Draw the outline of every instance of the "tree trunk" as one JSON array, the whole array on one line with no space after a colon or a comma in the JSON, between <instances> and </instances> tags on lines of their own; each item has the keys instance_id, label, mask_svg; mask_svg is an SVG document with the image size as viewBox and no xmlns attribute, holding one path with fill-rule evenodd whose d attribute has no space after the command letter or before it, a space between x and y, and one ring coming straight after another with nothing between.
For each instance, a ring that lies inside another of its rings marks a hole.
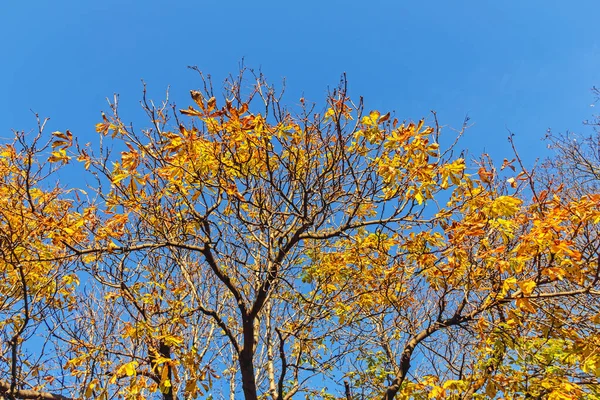
<instances>
[{"instance_id":1,"label":"tree trunk","mask_svg":"<svg viewBox=\"0 0 600 400\"><path fill-rule=\"evenodd\" d=\"M242 384L244 396L244 400L257 400L258 398L255 377L255 373L253 363L253 356L252 352L245 349L243 349L241 353L239 358L240 368L242 379Z\"/></svg>"},{"instance_id":2,"label":"tree trunk","mask_svg":"<svg viewBox=\"0 0 600 400\"><path fill-rule=\"evenodd\" d=\"M242 379L242 386L245 400L258 400L256 382L253 361L255 341L254 332L254 321L250 318L245 318L243 326L243 338L244 342L243 347L239 355L239 362Z\"/></svg>"}]
</instances>

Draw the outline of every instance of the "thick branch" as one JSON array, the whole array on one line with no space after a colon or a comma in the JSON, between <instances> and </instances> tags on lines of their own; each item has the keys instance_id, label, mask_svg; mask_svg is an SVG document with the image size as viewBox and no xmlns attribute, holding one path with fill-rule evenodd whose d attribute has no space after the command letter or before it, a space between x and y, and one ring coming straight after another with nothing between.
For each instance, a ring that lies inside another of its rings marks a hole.
<instances>
[{"instance_id":1,"label":"thick branch","mask_svg":"<svg viewBox=\"0 0 600 400\"><path fill-rule=\"evenodd\" d=\"M33 390L18 389L11 391L11 384L3 380L0 380L0 394L9 398L20 399L50 400L74 400L74 398L66 397L59 394L55 394Z\"/></svg>"}]
</instances>

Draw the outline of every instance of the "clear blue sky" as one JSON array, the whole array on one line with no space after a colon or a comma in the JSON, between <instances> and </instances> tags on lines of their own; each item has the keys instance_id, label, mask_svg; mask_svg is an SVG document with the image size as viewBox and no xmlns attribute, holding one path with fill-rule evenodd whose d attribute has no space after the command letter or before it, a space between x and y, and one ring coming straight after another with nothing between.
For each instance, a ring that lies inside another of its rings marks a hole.
<instances>
[{"instance_id":1,"label":"clear blue sky","mask_svg":"<svg viewBox=\"0 0 600 400\"><path fill-rule=\"evenodd\" d=\"M326 1L238 1L74 0L14 1L0 3L0 41L3 58L0 64L0 138L10 137L10 128L29 130L36 125L30 109L51 118L50 130L70 129L85 140L94 140L94 124L100 121L100 111L107 109L105 98L116 92L121 94L122 116L142 128L144 121L137 105L141 95L141 78L148 83L152 96L158 100L166 86L171 84L172 96L181 107L189 105L188 90L199 87L199 79L185 66L196 65L220 82L227 73L236 72L242 56L250 67L261 68L272 82L287 77L289 101L294 104L303 93L308 99L321 102L328 86L335 85L344 70L349 75L351 95L365 97L367 109L394 110L401 119L418 119L437 109L441 123L459 128L466 113L474 124L462 144L474 155L485 149L497 158L511 155L506 139L508 128L518 134L517 142L530 161L543 153L545 145L539 140L550 126L557 131L582 130L581 121L592 115L590 86L600 85L600 2L596 0L558 1L525 0L497 1L476 0L466 1Z\"/></svg>"}]
</instances>

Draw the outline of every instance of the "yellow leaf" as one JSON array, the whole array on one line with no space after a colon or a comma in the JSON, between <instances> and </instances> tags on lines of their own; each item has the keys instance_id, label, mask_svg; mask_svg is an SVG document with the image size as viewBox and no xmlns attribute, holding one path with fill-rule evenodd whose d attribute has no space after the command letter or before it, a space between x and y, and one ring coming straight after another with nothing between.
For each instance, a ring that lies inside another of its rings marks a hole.
<instances>
[{"instance_id":1,"label":"yellow leaf","mask_svg":"<svg viewBox=\"0 0 600 400\"><path fill-rule=\"evenodd\" d=\"M582 365L581 369L583 370L581 371L588 373L592 373L596 375L600 375L600 355L590 355L585 361Z\"/></svg>"},{"instance_id":2,"label":"yellow leaf","mask_svg":"<svg viewBox=\"0 0 600 400\"><path fill-rule=\"evenodd\" d=\"M335 284L329 283L325 285L325 289L328 291L335 291L337 288Z\"/></svg>"},{"instance_id":3,"label":"yellow leaf","mask_svg":"<svg viewBox=\"0 0 600 400\"><path fill-rule=\"evenodd\" d=\"M422 204L424 199L422 194L420 193L422 192L417 191L414 196L415 199L420 206Z\"/></svg>"},{"instance_id":4,"label":"yellow leaf","mask_svg":"<svg viewBox=\"0 0 600 400\"><path fill-rule=\"evenodd\" d=\"M115 184L126 178L130 176L129 172L124 172L126 173L119 173L112 176L111 182L114 184Z\"/></svg>"},{"instance_id":5,"label":"yellow leaf","mask_svg":"<svg viewBox=\"0 0 600 400\"><path fill-rule=\"evenodd\" d=\"M428 396L428 398L431 399L435 399L439 398L444 395L445 391L445 389L439 386L435 386L429 391Z\"/></svg>"},{"instance_id":6,"label":"yellow leaf","mask_svg":"<svg viewBox=\"0 0 600 400\"><path fill-rule=\"evenodd\" d=\"M364 125L370 126L374 127L377 126L380 113L377 111L373 111L371 112L370 112L369 116L364 116L361 121Z\"/></svg>"},{"instance_id":7,"label":"yellow leaf","mask_svg":"<svg viewBox=\"0 0 600 400\"><path fill-rule=\"evenodd\" d=\"M509 217L515 215L519 208L522 203L522 200L511 196L500 196L494 200L491 206L491 211L494 216L498 216Z\"/></svg>"},{"instance_id":8,"label":"yellow leaf","mask_svg":"<svg viewBox=\"0 0 600 400\"><path fill-rule=\"evenodd\" d=\"M168 364L164 364L161 373L161 380L165 386L171 386L168 378L169 369L169 365ZM169 382L169 384L167 385L166 381L167 382Z\"/></svg>"},{"instance_id":9,"label":"yellow leaf","mask_svg":"<svg viewBox=\"0 0 600 400\"><path fill-rule=\"evenodd\" d=\"M444 381L443 387L444 389L455 390L463 391L466 387L466 382L461 380L449 380L445 382Z\"/></svg>"},{"instance_id":10,"label":"yellow leaf","mask_svg":"<svg viewBox=\"0 0 600 400\"><path fill-rule=\"evenodd\" d=\"M520 282L518 284L522 291L525 296L529 296L532 292L535 287L536 287L536 283L532 280L528 280Z\"/></svg>"},{"instance_id":11,"label":"yellow leaf","mask_svg":"<svg viewBox=\"0 0 600 400\"><path fill-rule=\"evenodd\" d=\"M66 154L66 149L62 148L56 151L52 152L50 158L49 156L48 161L52 163L57 162L62 162L66 164L71 158L71 157Z\"/></svg>"},{"instance_id":12,"label":"yellow leaf","mask_svg":"<svg viewBox=\"0 0 600 400\"><path fill-rule=\"evenodd\" d=\"M58 138L63 139L67 141L71 141L72 139L72 135L70 131L68 129L65 133L58 131L53 132L52 135Z\"/></svg>"},{"instance_id":13,"label":"yellow leaf","mask_svg":"<svg viewBox=\"0 0 600 400\"><path fill-rule=\"evenodd\" d=\"M138 361L132 361L120 367L118 371L119 375L123 375L124 374L128 376L134 376L136 373L136 369L138 365Z\"/></svg>"},{"instance_id":14,"label":"yellow leaf","mask_svg":"<svg viewBox=\"0 0 600 400\"><path fill-rule=\"evenodd\" d=\"M175 346L179 345L183 343L183 339L182 338L170 335L166 335L162 337L162 339L166 345L171 346Z\"/></svg>"},{"instance_id":15,"label":"yellow leaf","mask_svg":"<svg viewBox=\"0 0 600 400\"><path fill-rule=\"evenodd\" d=\"M486 387L485 391L487 396L492 399L493 397L494 399L496 395L498 390L494 382L492 381L490 381L486 386Z\"/></svg>"},{"instance_id":16,"label":"yellow leaf","mask_svg":"<svg viewBox=\"0 0 600 400\"><path fill-rule=\"evenodd\" d=\"M69 142L60 140L55 140L51 145L51 146L53 149L59 147L64 147L69 146Z\"/></svg>"},{"instance_id":17,"label":"yellow leaf","mask_svg":"<svg viewBox=\"0 0 600 400\"><path fill-rule=\"evenodd\" d=\"M324 118L325 120L330 119L335 115L335 111L331 108L329 108L326 112L324 116Z\"/></svg>"},{"instance_id":18,"label":"yellow leaf","mask_svg":"<svg viewBox=\"0 0 600 400\"><path fill-rule=\"evenodd\" d=\"M521 310L526 312L535 313L537 310L533 306L530 301L526 298L518 298L516 302L517 307Z\"/></svg>"},{"instance_id":19,"label":"yellow leaf","mask_svg":"<svg viewBox=\"0 0 600 400\"><path fill-rule=\"evenodd\" d=\"M98 381L97 379L93 379L87 386L84 395L85 398L89 398L93 396L94 394L94 390L98 383Z\"/></svg>"},{"instance_id":20,"label":"yellow leaf","mask_svg":"<svg viewBox=\"0 0 600 400\"><path fill-rule=\"evenodd\" d=\"M563 268L557 267L550 267L542 270L542 273L547 276L553 280L563 280L566 274L566 272Z\"/></svg>"},{"instance_id":21,"label":"yellow leaf","mask_svg":"<svg viewBox=\"0 0 600 400\"><path fill-rule=\"evenodd\" d=\"M514 277L509 277L511 278L507 278L503 283L502 288L502 294L505 295L510 289L514 288L517 283L517 279Z\"/></svg>"}]
</instances>

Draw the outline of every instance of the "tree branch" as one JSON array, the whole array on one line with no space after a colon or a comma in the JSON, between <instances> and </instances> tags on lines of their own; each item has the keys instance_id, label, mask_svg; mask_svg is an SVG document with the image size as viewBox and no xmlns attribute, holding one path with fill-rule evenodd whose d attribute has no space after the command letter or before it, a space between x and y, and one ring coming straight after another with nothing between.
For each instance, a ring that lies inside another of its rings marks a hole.
<instances>
[{"instance_id":1,"label":"tree branch","mask_svg":"<svg viewBox=\"0 0 600 400\"><path fill-rule=\"evenodd\" d=\"M22 389L11 390L11 384L3 380L0 380L0 394L4 396L8 396L9 398L20 399L50 400L76 400L73 398L67 397L62 395L39 391Z\"/></svg>"}]
</instances>

